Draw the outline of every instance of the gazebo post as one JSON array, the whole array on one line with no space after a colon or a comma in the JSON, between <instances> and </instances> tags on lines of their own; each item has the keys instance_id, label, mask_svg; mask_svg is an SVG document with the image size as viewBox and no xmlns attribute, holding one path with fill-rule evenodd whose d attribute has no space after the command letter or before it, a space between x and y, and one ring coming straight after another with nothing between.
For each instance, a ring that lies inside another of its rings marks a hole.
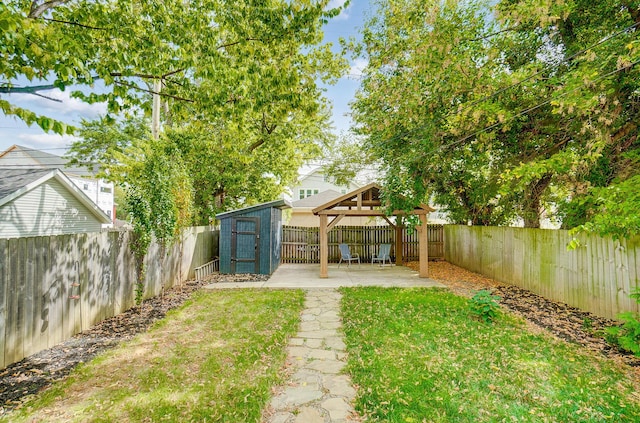
<instances>
[{"instance_id":1,"label":"gazebo post","mask_svg":"<svg viewBox=\"0 0 640 423\"><path fill-rule=\"evenodd\" d=\"M424 278L428 278L428 237L427 214L419 214L420 221L419 240L419 277Z\"/></svg>"},{"instance_id":2,"label":"gazebo post","mask_svg":"<svg viewBox=\"0 0 640 423\"><path fill-rule=\"evenodd\" d=\"M399 214L396 217L396 265L403 265L404 260L403 257L403 225L402 218Z\"/></svg>"},{"instance_id":3,"label":"gazebo post","mask_svg":"<svg viewBox=\"0 0 640 423\"><path fill-rule=\"evenodd\" d=\"M327 230L328 224L328 216L325 214L321 214L320 216L320 278L328 278L328 234Z\"/></svg>"}]
</instances>

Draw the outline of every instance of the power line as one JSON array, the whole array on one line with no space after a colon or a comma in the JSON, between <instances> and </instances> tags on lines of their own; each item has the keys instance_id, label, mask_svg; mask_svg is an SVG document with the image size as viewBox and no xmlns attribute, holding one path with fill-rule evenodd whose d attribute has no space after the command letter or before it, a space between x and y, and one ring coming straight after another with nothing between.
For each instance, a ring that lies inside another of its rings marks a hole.
<instances>
[{"instance_id":1,"label":"power line","mask_svg":"<svg viewBox=\"0 0 640 423\"><path fill-rule=\"evenodd\" d=\"M548 104L559 97L563 97L569 94L584 88L580 86L568 91L562 93L555 97L546 100L524 110L504 120L512 120ZM489 130L501 125L506 122L498 122L455 141L445 147L449 147L458 144ZM591 82L596 83L621 71L630 69L640 63L640 59L621 68L612 71Z\"/></svg>"},{"instance_id":2,"label":"power line","mask_svg":"<svg viewBox=\"0 0 640 423\"><path fill-rule=\"evenodd\" d=\"M485 97L478 100L476 100L465 106L465 109L472 107L480 103L490 99L506 91L532 79L550 67L552 65L547 65L540 70L527 77L508 86L504 87ZM592 49L611 40L616 37L621 35L638 26L640 22L637 22L617 32L606 37L594 44L584 49L577 52L561 61L563 63L570 61Z\"/></svg>"}]
</instances>

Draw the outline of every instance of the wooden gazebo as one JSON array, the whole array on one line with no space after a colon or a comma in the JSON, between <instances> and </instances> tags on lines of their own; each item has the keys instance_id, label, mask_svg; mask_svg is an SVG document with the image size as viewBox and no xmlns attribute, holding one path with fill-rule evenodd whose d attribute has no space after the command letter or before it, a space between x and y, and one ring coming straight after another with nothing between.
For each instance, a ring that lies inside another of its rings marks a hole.
<instances>
[{"instance_id":1,"label":"wooden gazebo","mask_svg":"<svg viewBox=\"0 0 640 423\"><path fill-rule=\"evenodd\" d=\"M313 209L313 214L320 216L320 278L328 278L328 232L342 219L347 216L371 216L382 217L396 230L396 263L402 263L403 240L402 233L402 225L399 221L395 224L389 219L382 208L380 197L380 185L372 183L341 196L323 205ZM409 213L420 216L420 224L417 228L419 233L419 276L424 278L428 277L428 247L427 214L435 210L427 205L422 204ZM393 211L393 215L398 217L408 214L404 211ZM334 218L329 221L330 215Z\"/></svg>"}]
</instances>

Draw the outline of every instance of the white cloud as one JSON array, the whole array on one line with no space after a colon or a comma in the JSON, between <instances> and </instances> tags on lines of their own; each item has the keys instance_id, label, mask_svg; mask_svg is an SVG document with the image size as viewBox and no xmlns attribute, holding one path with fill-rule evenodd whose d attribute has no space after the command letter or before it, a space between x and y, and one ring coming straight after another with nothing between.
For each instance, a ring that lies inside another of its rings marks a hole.
<instances>
[{"instance_id":1,"label":"white cloud","mask_svg":"<svg viewBox=\"0 0 640 423\"><path fill-rule=\"evenodd\" d=\"M359 79L362 77L364 69L368 66L368 60L361 58L356 58L351 65L347 77L350 79Z\"/></svg>"},{"instance_id":2,"label":"white cloud","mask_svg":"<svg viewBox=\"0 0 640 423\"><path fill-rule=\"evenodd\" d=\"M340 20L345 20L349 19L350 15L350 12L353 5L353 0L349 5L349 6L342 10L340 14L335 18L333 19ZM333 9L331 8L341 7L345 4L346 0L331 0L327 6L327 9Z\"/></svg>"},{"instance_id":3,"label":"white cloud","mask_svg":"<svg viewBox=\"0 0 640 423\"><path fill-rule=\"evenodd\" d=\"M37 134L29 133L25 133L17 135L18 141L16 144L37 149L47 149L66 148L70 147L71 143L80 139L79 137L68 135L61 135L49 133L41 133ZM58 151L54 151L53 154L60 155L64 153L61 149Z\"/></svg>"},{"instance_id":4,"label":"white cloud","mask_svg":"<svg viewBox=\"0 0 640 423\"><path fill-rule=\"evenodd\" d=\"M92 119L107 113L106 103L99 103L89 104L78 99L70 97L70 91L62 91L55 89L38 92L40 94L60 102L55 101L35 95L25 94L13 94L13 100L22 104L30 108L40 108L43 112L40 114L71 117L78 121L82 118Z\"/></svg>"}]
</instances>

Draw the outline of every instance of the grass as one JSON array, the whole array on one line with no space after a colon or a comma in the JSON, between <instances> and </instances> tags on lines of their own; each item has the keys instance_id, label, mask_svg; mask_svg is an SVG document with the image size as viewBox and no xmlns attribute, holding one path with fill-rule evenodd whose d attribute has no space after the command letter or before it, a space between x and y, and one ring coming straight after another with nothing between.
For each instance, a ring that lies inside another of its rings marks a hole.
<instances>
[{"instance_id":1,"label":"grass","mask_svg":"<svg viewBox=\"0 0 640 423\"><path fill-rule=\"evenodd\" d=\"M640 421L640 408L633 381L611 361L541 333L530 332L523 321L500 312L493 323L485 323L471 317L468 300L441 289L344 288L342 304L343 324L349 356L347 368L358 390L356 409L370 421L396 422L566 422Z\"/></svg>"},{"instance_id":2,"label":"grass","mask_svg":"<svg viewBox=\"0 0 640 423\"><path fill-rule=\"evenodd\" d=\"M255 422L260 420L261 412L271 395L272 387L283 382L279 373L285 361L287 340L297 329L304 298L303 291L224 290L199 292L180 308L171 312L148 332L78 368L67 380L52 387L0 421L27 422L71 421L76 422Z\"/></svg>"}]
</instances>

